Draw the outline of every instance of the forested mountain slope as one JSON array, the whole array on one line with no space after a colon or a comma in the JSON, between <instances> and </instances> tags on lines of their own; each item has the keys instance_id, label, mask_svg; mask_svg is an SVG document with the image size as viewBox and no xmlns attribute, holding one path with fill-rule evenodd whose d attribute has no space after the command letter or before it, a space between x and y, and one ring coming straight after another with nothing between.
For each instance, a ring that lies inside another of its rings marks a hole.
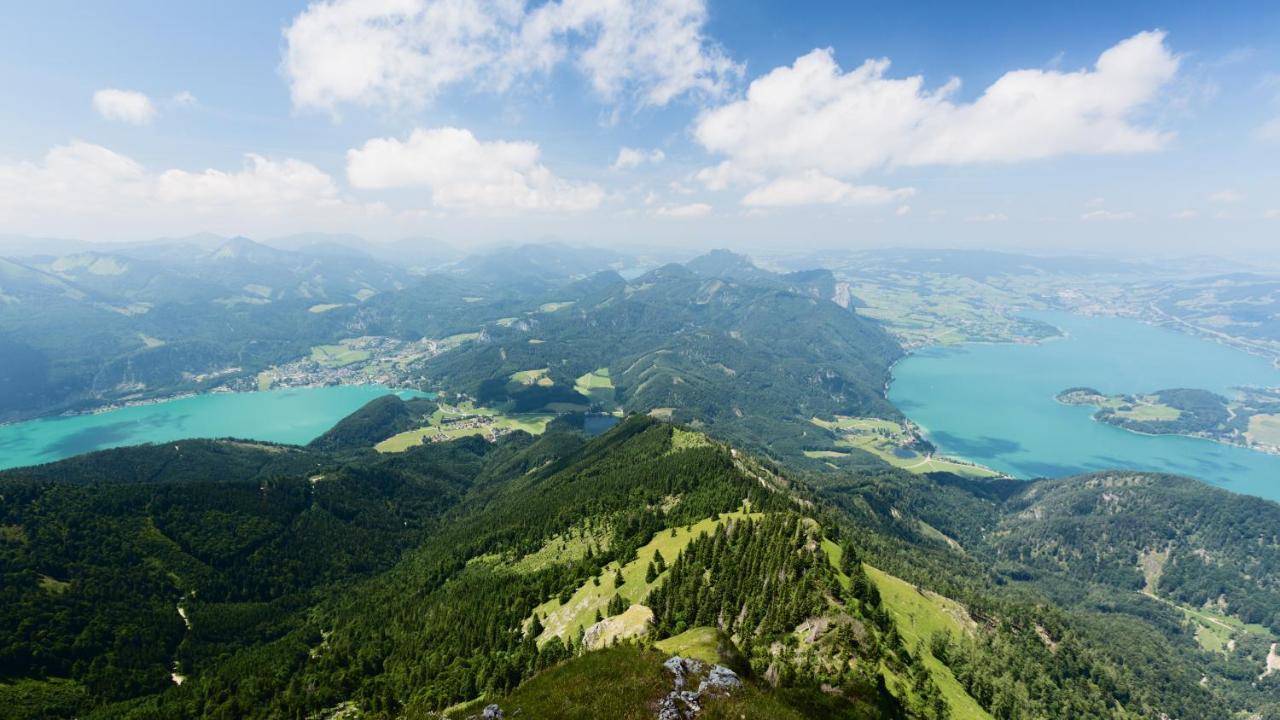
<instances>
[{"instance_id":1,"label":"forested mountain slope","mask_svg":"<svg viewBox=\"0 0 1280 720\"><path fill-rule=\"evenodd\" d=\"M667 265L628 282L610 272L557 290L558 310L527 315L513 322L487 327L482 340L431 360L424 371L443 386L468 392L487 402L507 401L505 378L531 368L544 368L554 387L572 388L579 377L604 367L612 378L615 402L629 412L648 413L709 429L716 436L773 457L804 463L802 450L831 447L832 434L809 423L811 417L838 414L898 417L897 410L882 397L890 365L901 353L895 342L876 324L804 288L789 287L767 279L755 284L705 277L678 265ZM565 397L568 402L588 402L584 397Z\"/></svg>"},{"instance_id":2,"label":"forested mountain slope","mask_svg":"<svg viewBox=\"0 0 1280 720\"><path fill-rule=\"evenodd\" d=\"M823 493L869 531L860 538L895 560L881 560L885 567L965 602L975 615L1011 615L1014 636L1022 635L1023 648L1000 662L1017 676L1033 666L1007 661L1050 643L1060 647L1061 631L1105 655L1135 679L1153 708L1161 706L1153 697L1179 695L1191 702L1197 687L1213 690L1219 711L1208 712L1198 699L1176 713L1169 704L1162 709L1172 717L1224 717L1244 707L1273 714L1280 710L1274 699L1280 676L1267 670L1274 664L1273 643L1280 640L1273 623L1278 603L1273 580L1277 549L1274 532L1280 512L1275 503L1214 488L1190 479L1149 473L1115 472L1035 482L966 480L938 474L920 479L894 469L813 477ZM1012 612L1007 602L1033 599L1032 605Z\"/></svg>"},{"instance_id":3,"label":"forested mountain slope","mask_svg":"<svg viewBox=\"0 0 1280 720\"><path fill-rule=\"evenodd\" d=\"M1034 571L1052 573L1068 569L1073 576L1120 588L1145 591L1192 606L1213 605L1249 623L1261 624L1280 634L1280 506L1272 502L1211 487L1190 479L1164 475L1110 472L1069 480L1041 481L1011 499L999 524L990 535L990 543L999 560L1026 565Z\"/></svg>"},{"instance_id":4,"label":"forested mountain slope","mask_svg":"<svg viewBox=\"0 0 1280 720\"><path fill-rule=\"evenodd\" d=\"M405 400L394 394L389 394L372 401L338 422L335 426L310 442L307 447L331 451L358 448L368 448L393 435L422 425L425 417L431 414L437 407L436 403L426 398L416 398Z\"/></svg>"},{"instance_id":5,"label":"forested mountain slope","mask_svg":"<svg viewBox=\"0 0 1280 720\"><path fill-rule=\"evenodd\" d=\"M537 439L518 432L491 444L474 437L384 457L350 443L341 453L221 440L124 449L0 475L4 610L0 624L0 699L20 717L320 717L335 712L371 718L463 716L490 702L550 717L652 717L667 688L661 660L682 653L733 666L744 684L737 693L706 702L706 717L1150 717L1211 718L1226 712L1268 709L1272 681L1239 650L1234 658L1203 650L1181 610L1158 601L1101 605L1060 592L1074 577L1096 585L1095 572L1066 553L1038 577L1035 561L1007 557L1015 545L1037 546L1025 513L1059 524L1094 514L1085 499L1117 492L1095 477L1024 486L915 476L891 470L838 480L820 474L811 488L800 477L687 430L636 415L596 440L555 430ZM1189 517L1176 489L1143 501L1143 482L1123 485L1135 513L1166 512L1173 527ZM1258 539L1250 530L1194 547L1224 554ZM595 675L629 689L621 695L583 693L581 683ZM150 468L111 482L110 467ZM1213 532L1223 524L1207 511L1194 519Z\"/></svg>"}]
</instances>

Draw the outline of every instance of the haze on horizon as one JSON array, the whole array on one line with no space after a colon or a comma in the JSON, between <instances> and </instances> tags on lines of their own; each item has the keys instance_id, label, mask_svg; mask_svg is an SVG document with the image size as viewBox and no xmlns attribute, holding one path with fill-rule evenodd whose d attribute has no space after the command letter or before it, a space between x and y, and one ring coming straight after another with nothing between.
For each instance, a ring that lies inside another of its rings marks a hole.
<instances>
[{"instance_id":1,"label":"haze on horizon","mask_svg":"<svg viewBox=\"0 0 1280 720\"><path fill-rule=\"evenodd\" d=\"M603 4L574 0L534 3L326 0L278 4L234 3L194 8L142 1L96 7L56 1L11 8L0 34L0 65L8 101L0 116L0 235L127 242L208 232L264 239L307 232L350 233L376 241L416 237L466 249L552 237L574 244L761 251L883 246L970 247L1045 253L1251 256L1273 261L1280 213L1280 8L1270 3L1081 3L1057 10L989 3L904 9L676 0Z\"/></svg>"}]
</instances>

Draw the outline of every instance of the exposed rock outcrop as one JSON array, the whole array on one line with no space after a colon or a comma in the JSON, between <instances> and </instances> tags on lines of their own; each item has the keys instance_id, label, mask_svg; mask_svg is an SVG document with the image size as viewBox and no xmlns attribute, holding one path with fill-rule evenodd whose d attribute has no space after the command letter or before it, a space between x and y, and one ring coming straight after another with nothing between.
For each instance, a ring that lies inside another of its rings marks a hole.
<instances>
[{"instance_id":1,"label":"exposed rock outcrop","mask_svg":"<svg viewBox=\"0 0 1280 720\"><path fill-rule=\"evenodd\" d=\"M658 720L690 720L698 714L707 699L728 694L742 686L741 680L733 670L720 665L712 665L709 671L704 675L705 664L696 659L673 656L662 664L673 676L673 691L667 694L659 703L657 715ZM695 678L702 675L696 691L687 689Z\"/></svg>"}]
</instances>

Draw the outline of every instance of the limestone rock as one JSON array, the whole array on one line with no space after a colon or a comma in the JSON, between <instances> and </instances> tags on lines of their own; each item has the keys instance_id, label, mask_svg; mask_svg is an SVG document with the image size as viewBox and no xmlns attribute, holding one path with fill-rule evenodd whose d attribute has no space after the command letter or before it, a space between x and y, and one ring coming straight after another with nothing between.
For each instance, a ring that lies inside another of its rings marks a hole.
<instances>
[{"instance_id":1,"label":"limestone rock","mask_svg":"<svg viewBox=\"0 0 1280 720\"><path fill-rule=\"evenodd\" d=\"M664 668L673 675L674 690L666 695L659 703L657 716L658 720L692 720L701 710L704 703L708 698L727 694L740 687L742 682L735 672L721 665L713 665L699 684L697 691L685 689L690 683L691 677L703 673L706 666L699 660L674 656L663 662Z\"/></svg>"},{"instance_id":2,"label":"limestone rock","mask_svg":"<svg viewBox=\"0 0 1280 720\"><path fill-rule=\"evenodd\" d=\"M718 693L725 694L741 687L742 682L735 672L728 668L720 665L714 665L708 674L699 685L698 694L709 693Z\"/></svg>"}]
</instances>

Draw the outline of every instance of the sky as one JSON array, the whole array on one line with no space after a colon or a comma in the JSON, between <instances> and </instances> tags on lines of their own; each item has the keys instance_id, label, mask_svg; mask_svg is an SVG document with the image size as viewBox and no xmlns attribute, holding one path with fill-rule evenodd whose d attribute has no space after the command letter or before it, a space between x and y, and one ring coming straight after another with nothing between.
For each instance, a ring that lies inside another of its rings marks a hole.
<instances>
[{"instance_id":1,"label":"sky","mask_svg":"<svg viewBox=\"0 0 1280 720\"><path fill-rule=\"evenodd\" d=\"M412 237L464 247L548 238L595 245L729 246L748 251L875 246L980 247L1046 253L1280 255L1280 6L1273 2L884 3L669 0L318 0L314 2L9 2L0 33L0 234L120 241L208 232L264 238L301 232L355 233L376 241Z\"/></svg>"}]
</instances>

